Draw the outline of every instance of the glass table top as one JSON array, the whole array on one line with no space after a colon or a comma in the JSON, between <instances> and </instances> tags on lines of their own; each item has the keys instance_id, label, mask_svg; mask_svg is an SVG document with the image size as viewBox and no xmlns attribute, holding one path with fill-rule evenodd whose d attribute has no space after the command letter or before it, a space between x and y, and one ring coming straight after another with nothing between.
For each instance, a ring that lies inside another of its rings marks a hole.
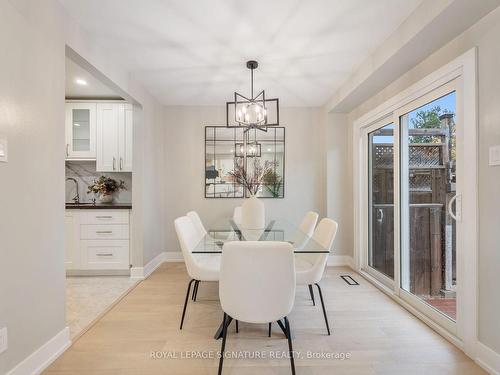
<instances>
[{"instance_id":1,"label":"glass table top","mask_svg":"<svg viewBox=\"0 0 500 375\"><path fill-rule=\"evenodd\" d=\"M285 219L272 219L267 221L265 229L246 229L242 228L231 219L224 219L216 222L207 229L207 233L195 247L192 253L210 253L221 254L224 242L235 241L278 241L289 242L294 248L294 253L329 253L329 249L325 248L302 231L296 226Z\"/></svg>"}]
</instances>

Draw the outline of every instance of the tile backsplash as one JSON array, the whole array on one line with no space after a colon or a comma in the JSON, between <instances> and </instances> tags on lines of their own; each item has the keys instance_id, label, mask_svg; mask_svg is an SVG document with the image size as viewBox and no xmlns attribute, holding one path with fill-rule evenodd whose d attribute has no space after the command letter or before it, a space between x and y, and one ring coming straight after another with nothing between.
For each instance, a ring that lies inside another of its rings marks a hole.
<instances>
[{"instance_id":1,"label":"tile backsplash","mask_svg":"<svg viewBox=\"0 0 500 375\"><path fill-rule=\"evenodd\" d=\"M94 180L98 178L102 175L113 178L118 181L123 179L127 190L123 190L115 195L115 202L124 203L130 203L132 200L132 172L121 172L117 173L109 172L96 172L96 163L89 161L82 162L80 161L66 161L66 178L70 177L74 178L78 181L80 200L82 202L91 202L94 197L97 199L93 193L87 195L88 185L92 184ZM76 195L76 188L73 181L66 181L65 188L66 202L71 202L73 197Z\"/></svg>"}]
</instances>

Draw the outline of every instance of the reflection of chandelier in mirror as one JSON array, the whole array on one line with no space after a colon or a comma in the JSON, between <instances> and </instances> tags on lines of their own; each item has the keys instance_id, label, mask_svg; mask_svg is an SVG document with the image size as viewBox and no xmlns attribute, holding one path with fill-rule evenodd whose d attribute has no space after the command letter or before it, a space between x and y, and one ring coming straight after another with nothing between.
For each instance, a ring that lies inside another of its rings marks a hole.
<instances>
[{"instance_id":1,"label":"reflection of chandelier in mirror","mask_svg":"<svg viewBox=\"0 0 500 375\"><path fill-rule=\"evenodd\" d=\"M247 148L246 157L261 157L261 144L256 141L248 143L247 144ZM244 143L236 143L235 146L235 157L244 157Z\"/></svg>"},{"instance_id":2,"label":"reflection of chandelier in mirror","mask_svg":"<svg viewBox=\"0 0 500 375\"><path fill-rule=\"evenodd\" d=\"M251 95L249 99L243 95L236 92L234 94L234 102L230 102L226 103L227 127L246 127L245 132L246 132L250 129L257 129L267 131L267 126L278 126L279 118L279 110L278 99L270 99L266 100L264 89L254 97L254 78L253 80L254 71L258 66L258 61L251 60L246 63L247 68L251 70ZM271 124L268 120L268 115L269 115L267 106L268 102L274 105L273 110L275 121ZM234 111L234 123L238 126L232 126L229 124L233 122L230 118L230 111Z\"/></svg>"}]
</instances>

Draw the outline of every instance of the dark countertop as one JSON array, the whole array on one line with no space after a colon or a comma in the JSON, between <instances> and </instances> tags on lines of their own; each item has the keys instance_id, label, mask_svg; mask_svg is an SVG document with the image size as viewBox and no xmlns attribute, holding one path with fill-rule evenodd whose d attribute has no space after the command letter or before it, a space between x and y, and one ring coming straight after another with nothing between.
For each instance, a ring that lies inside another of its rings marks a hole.
<instances>
[{"instance_id":1,"label":"dark countertop","mask_svg":"<svg viewBox=\"0 0 500 375\"><path fill-rule=\"evenodd\" d=\"M77 204L71 203L66 203L65 206L66 209L132 209L132 204L130 203L98 203L94 204L90 203Z\"/></svg>"}]
</instances>

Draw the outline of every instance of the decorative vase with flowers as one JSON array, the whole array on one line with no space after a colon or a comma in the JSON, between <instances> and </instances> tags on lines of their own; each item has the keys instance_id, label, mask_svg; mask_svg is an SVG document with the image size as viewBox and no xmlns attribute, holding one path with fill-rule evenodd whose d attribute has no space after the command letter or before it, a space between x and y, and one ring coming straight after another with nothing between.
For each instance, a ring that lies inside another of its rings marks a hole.
<instances>
[{"instance_id":1,"label":"decorative vase with flowers","mask_svg":"<svg viewBox=\"0 0 500 375\"><path fill-rule=\"evenodd\" d=\"M93 184L88 186L88 194L93 193L98 196L99 201L102 203L112 203L114 198L114 194L122 190L126 190L126 186L123 180L117 181L109 177L104 176L100 176L98 179L94 180Z\"/></svg>"},{"instance_id":2,"label":"decorative vase with flowers","mask_svg":"<svg viewBox=\"0 0 500 375\"><path fill-rule=\"evenodd\" d=\"M253 158L253 160L251 172L248 172L241 160L236 163L236 167L233 171L228 173L247 190L250 196L242 205L242 212L241 227L247 229L263 229L265 226L265 208L263 202L257 198L257 194L264 183L266 176L275 168L275 163L270 161L265 161L262 165L260 158Z\"/></svg>"}]
</instances>

